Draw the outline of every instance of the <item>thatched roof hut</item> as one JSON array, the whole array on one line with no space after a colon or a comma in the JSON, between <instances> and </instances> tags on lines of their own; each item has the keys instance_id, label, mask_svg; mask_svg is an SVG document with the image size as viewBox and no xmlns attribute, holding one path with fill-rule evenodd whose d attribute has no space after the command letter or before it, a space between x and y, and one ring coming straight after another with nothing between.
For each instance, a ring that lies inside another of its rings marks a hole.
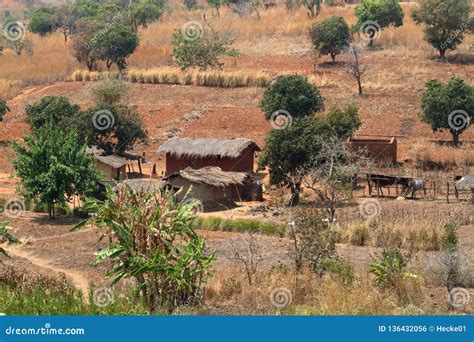
<instances>
[{"instance_id":1,"label":"thatched roof hut","mask_svg":"<svg viewBox=\"0 0 474 342\"><path fill-rule=\"evenodd\" d=\"M118 184L115 188L116 190L120 190L122 188L120 187L129 186L131 190L135 193L142 192L155 192L159 190L160 188L160 184L161 184L160 180L147 178L138 178L136 179L127 179Z\"/></svg>"},{"instance_id":2,"label":"thatched roof hut","mask_svg":"<svg viewBox=\"0 0 474 342\"><path fill-rule=\"evenodd\" d=\"M247 178L248 174L240 172L226 172L222 171L219 167L203 167L205 168L197 169L187 168L167 177L167 179L178 176L191 182L201 184L206 184L211 186L218 187L222 188L231 185L242 185Z\"/></svg>"},{"instance_id":3,"label":"thatched roof hut","mask_svg":"<svg viewBox=\"0 0 474 342\"><path fill-rule=\"evenodd\" d=\"M236 158L240 156L242 152L251 147L256 151L260 151L260 149L253 140L244 138L232 139L201 139L179 138L175 138L167 141L159 148L158 152L170 155L177 158L197 158L195 159L212 157L229 158Z\"/></svg>"}]
</instances>

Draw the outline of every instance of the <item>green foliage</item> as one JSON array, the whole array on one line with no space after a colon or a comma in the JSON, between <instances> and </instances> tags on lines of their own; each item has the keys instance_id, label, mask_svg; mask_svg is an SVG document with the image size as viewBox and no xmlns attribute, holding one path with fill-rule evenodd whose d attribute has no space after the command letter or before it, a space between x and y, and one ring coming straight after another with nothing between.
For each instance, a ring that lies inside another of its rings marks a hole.
<instances>
[{"instance_id":1,"label":"green foliage","mask_svg":"<svg viewBox=\"0 0 474 342\"><path fill-rule=\"evenodd\" d=\"M115 79L106 78L95 84L91 89L90 92L93 97L96 104L99 105L116 105L120 103L122 98L129 90L129 86L125 82Z\"/></svg>"},{"instance_id":2,"label":"green foliage","mask_svg":"<svg viewBox=\"0 0 474 342\"><path fill-rule=\"evenodd\" d=\"M323 271L329 273L333 276L341 283L344 285L351 285L355 279L355 271L353 266L348 260L344 259L336 258L337 259L326 258L321 261L321 267Z\"/></svg>"},{"instance_id":3,"label":"green foliage","mask_svg":"<svg viewBox=\"0 0 474 342\"><path fill-rule=\"evenodd\" d=\"M268 121L274 112L281 110L288 111L294 119L299 117L313 114L324 110L324 105L323 98L319 91L313 84L309 83L306 77L299 75L289 75L285 76L278 76L267 88L264 93L261 103L261 107Z\"/></svg>"},{"instance_id":4,"label":"green foliage","mask_svg":"<svg viewBox=\"0 0 474 342\"><path fill-rule=\"evenodd\" d=\"M73 56L81 63L85 63L90 71L97 69L97 62L100 57L99 52L94 46L97 33L104 29L103 23L97 20L90 18L85 18L77 21L76 23L76 27L73 38Z\"/></svg>"},{"instance_id":5,"label":"green foliage","mask_svg":"<svg viewBox=\"0 0 474 342\"><path fill-rule=\"evenodd\" d=\"M361 122L358 113L358 108L355 104L351 104L346 107L344 111L336 107L331 108L325 119L328 124L336 136L341 139L346 139L352 136L354 132L358 130L361 125Z\"/></svg>"},{"instance_id":6,"label":"green foliage","mask_svg":"<svg viewBox=\"0 0 474 342\"><path fill-rule=\"evenodd\" d=\"M197 6L197 0L183 0L183 4L185 5L188 10L191 10L196 8Z\"/></svg>"},{"instance_id":7,"label":"green foliage","mask_svg":"<svg viewBox=\"0 0 474 342\"><path fill-rule=\"evenodd\" d=\"M176 64L183 70L191 68L198 68L201 70L205 70L209 68L220 69L225 64L218 59L222 56L234 57L238 55L238 51L230 46L235 42L228 34L217 31L209 25L201 31L201 27L190 28L186 31L180 30L175 30L173 34L172 41L173 46L172 55Z\"/></svg>"},{"instance_id":8,"label":"green foliage","mask_svg":"<svg viewBox=\"0 0 474 342\"><path fill-rule=\"evenodd\" d=\"M195 229L218 231L243 232L255 232L270 235L277 235L281 237L285 236L286 227L269 223L266 223L255 220L245 219L224 219L220 217L212 216L207 217L197 217L192 220L191 227Z\"/></svg>"},{"instance_id":9,"label":"green foliage","mask_svg":"<svg viewBox=\"0 0 474 342\"><path fill-rule=\"evenodd\" d=\"M330 55L334 63L337 54L340 54L343 49L348 46L350 38L350 32L349 27L343 17L337 16L332 16L320 22L314 23L310 30L310 36L315 50L322 55Z\"/></svg>"},{"instance_id":10,"label":"green foliage","mask_svg":"<svg viewBox=\"0 0 474 342\"><path fill-rule=\"evenodd\" d=\"M80 107L77 105L70 104L68 98L63 96L48 96L43 98L37 103L28 105L26 109L29 124L35 129L49 125L53 125L62 130L67 131L70 125L71 119L79 113Z\"/></svg>"},{"instance_id":11,"label":"green foliage","mask_svg":"<svg viewBox=\"0 0 474 342\"><path fill-rule=\"evenodd\" d=\"M430 124L434 132L439 130L448 129L453 137L453 143L457 145L459 136L468 126L469 123L465 121L474 116L474 87L457 77L453 77L447 83L443 83L437 80L431 80L426 83L424 92L421 97L421 118L423 122ZM463 117L459 116L457 119L449 115L455 111L464 111L469 117Z\"/></svg>"},{"instance_id":12,"label":"green foliage","mask_svg":"<svg viewBox=\"0 0 474 342\"><path fill-rule=\"evenodd\" d=\"M20 242L15 236L11 234L10 230L7 226L8 222L4 221L0 221L0 244L6 243L11 244L21 243ZM0 255L4 255L5 257L9 257L7 252L6 252L4 248L0 247ZM0 263L1 265L1 261L0 259Z\"/></svg>"},{"instance_id":13,"label":"green foliage","mask_svg":"<svg viewBox=\"0 0 474 342\"><path fill-rule=\"evenodd\" d=\"M361 0L354 10L355 14L358 19L357 23L353 27L354 30L360 30L363 26L369 22L375 22L381 30L391 25L398 27L403 25L404 12L397 0ZM372 46L372 38L368 44Z\"/></svg>"},{"instance_id":14,"label":"green foliage","mask_svg":"<svg viewBox=\"0 0 474 342\"><path fill-rule=\"evenodd\" d=\"M450 252L456 251L458 247L457 228L458 228L456 223L452 222L449 222L444 225L444 229L442 237L442 248L446 251L452 251Z\"/></svg>"},{"instance_id":15,"label":"green foliage","mask_svg":"<svg viewBox=\"0 0 474 342\"><path fill-rule=\"evenodd\" d=\"M140 0L132 3L129 9L129 13L132 27L134 27L135 32L137 32L138 27L141 26L146 28L148 25L159 20L165 11L165 7L166 1L160 0Z\"/></svg>"},{"instance_id":16,"label":"green foliage","mask_svg":"<svg viewBox=\"0 0 474 342\"><path fill-rule=\"evenodd\" d=\"M369 266L369 271L374 277L373 281L375 285L384 288L395 288L400 280L407 277L412 276L406 269L408 263L405 257L398 248L394 247L389 249L385 248L382 252L382 256L377 260L374 256Z\"/></svg>"},{"instance_id":17,"label":"green foliage","mask_svg":"<svg viewBox=\"0 0 474 342\"><path fill-rule=\"evenodd\" d=\"M105 61L108 69L115 63L120 71L123 71L126 67L126 60L135 50L139 44L139 38L135 31L129 26L118 23L109 24L101 33L103 33L96 36L92 49L95 53L98 59Z\"/></svg>"},{"instance_id":18,"label":"green foliage","mask_svg":"<svg viewBox=\"0 0 474 342\"><path fill-rule=\"evenodd\" d=\"M28 198L39 197L40 201L47 204L49 215L54 217L54 206L58 204L63 205L70 200L73 195L83 195L87 192L94 190L99 177L92 167L92 159L86 155L85 146L78 148L76 135L73 131L66 133L50 125L38 129L34 129L32 133L24 137L24 145L15 142L13 146L18 155L13 163L16 174L21 180L23 194Z\"/></svg>"},{"instance_id":19,"label":"green foliage","mask_svg":"<svg viewBox=\"0 0 474 342\"><path fill-rule=\"evenodd\" d=\"M176 202L174 195L170 193L135 193L128 187L123 187L118 193L109 187L107 191L107 199L103 202L92 199L86 201L85 209L94 214L91 218L78 225L75 229L83 227L87 222L103 229L102 238L109 238L109 246L97 253L94 263L96 264L109 258L113 266L107 274L114 277L113 284L124 278L134 277L137 282L150 312L154 313L161 307L167 308L170 313L189 300L200 301L202 293L202 287L210 274L209 270L214 260L214 253L207 255L205 251L205 243L191 227L194 203L185 204Z\"/></svg>"},{"instance_id":20,"label":"green foliage","mask_svg":"<svg viewBox=\"0 0 474 342\"><path fill-rule=\"evenodd\" d=\"M41 7L34 11L31 16L28 26L29 31L39 34L41 36L45 36L53 31L57 25L56 18L56 11L54 7Z\"/></svg>"},{"instance_id":21,"label":"green foliage","mask_svg":"<svg viewBox=\"0 0 474 342\"><path fill-rule=\"evenodd\" d=\"M6 101L2 100L0 100L0 122L3 121L3 118L6 113L10 111L6 103Z\"/></svg>"},{"instance_id":22,"label":"green foliage","mask_svg":"<svg viewBox=\"0 0 474 342\"><path fill-rule=\"evenodd\" d=\"M270 183L274 185L280 184L290 186L295 192L299 186L299 169L310 161L312 157L320 147L320 139L326 136L330 133L330 129L325 121L317 117L310 116L306 116L293 121L292 125L285 129L280 130L274 129L270 131L265 140L265 148L259 158L259 168L269 167L270 176Z\"/></svg>"},{"instance_id":23,"label":"green foliage","mask_svg":"<svg viewBox=\"0 0 474 342\"><path fill-rule=\"evenodd\" d=\"M458 45L462 43L465 33L474 31L474 19L470 17L471 5L470 0L419 0L419 7L412 9L412 16L414 21L418 24L425 24L425 37L426 41L439 51L441 57L444 57L447 50L455 50Z\"/></svg>"}]
</instances>

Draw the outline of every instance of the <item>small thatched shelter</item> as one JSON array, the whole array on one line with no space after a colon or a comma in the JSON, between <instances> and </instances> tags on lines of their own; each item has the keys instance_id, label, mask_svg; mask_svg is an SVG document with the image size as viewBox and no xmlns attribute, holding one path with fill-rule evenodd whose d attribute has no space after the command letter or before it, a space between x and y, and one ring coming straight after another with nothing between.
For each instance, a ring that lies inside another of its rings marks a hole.
<instances>
[{"instance_id":1,"label":"small thatched shelter","mask_svg":"<svg viewBox=\"0 0 474 342\"><path fill-rule=\"evenodd\" d=\"M97 171L101 172L104 176L103 180L120 180L126 178L126 165L128 165L128 160L117 155L111 155L105 156L97 155L93 155L95 163L95 167Z\"/></svg>"},{"instance_id":2,"label":"small thatched shelter","mask_svg":"<svg viewBox=\"0 0 474 342\"><path fill-rule=\"evenodd\" d=\"M127 179L120 183L114 188L118 191L121 187L128 186L129 186L131 190L135 193L144 192L155 192L159 190L160 190L160 184L161 184L160 180L148 178L138 178L134 179Z\"/></svg>"},{"instance_id":3,"label":"small thatched shelter","mask_svg":"<svg viewBox=\"0 0 474 342\"><path fill-rule=\"evenodd\" d=\"M206 167L199 169L187 168L168 176L163 179L163 185L171 189L177 190L182 189L178 197L180 201L188 191L192 191L187 195L203 202L239 201L247 199L251 192L249 185L252 179L251 174L240 172L226 172L218 167ZM254 186L261 186L260 184L254 184Z\"/></svg>"},{"instance_id":4,"label":"small thatched shelter","mask_svg":"<svg viewBox=\"0 0 474 342\"><path fill-rule=\"evenodd\" d=\"M166 175L170 175L189 167L194 169L198 169L210 166L219 167L222 171L239 172L253 172L255 152L261 151L259 147L253 140L244 138L234 139L205 139L175 138L167 141L159 148L158 153L166 155Z\"/></svg>"}]
</instances>

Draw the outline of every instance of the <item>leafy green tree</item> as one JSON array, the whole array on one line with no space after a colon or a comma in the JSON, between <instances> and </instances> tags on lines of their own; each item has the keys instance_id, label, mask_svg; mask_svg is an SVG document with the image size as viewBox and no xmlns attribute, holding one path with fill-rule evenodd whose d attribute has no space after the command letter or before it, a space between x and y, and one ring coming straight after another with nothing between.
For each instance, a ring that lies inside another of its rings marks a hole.
<instances>
[{"instance_id":1,"label":"leafy green tree","mask_svg":"<svg viewBox=\"0 0 474 342\"><path fill-rule=\"evenodd\" d=\"M470 0L418 0L419 7L413 9L411 13L414 21L418 24L425 24L424 32L426 41L439 51L441 57L444 58L447 50L455 50L458 45L462 43L465 33L470 31L474 31L474 20L470 16L471 8L471 4Z\"/></svg>"},{"instance_id":2,"label":"leafy green tree","mask_svg":"<svg viewBox=\"0 0 474 342\"><path fill-rule=\"evenodd\" d=\"M28 26L29 31L36 33L43 37L52 32L57 25L56 9L53 7L41 7L34 11L31 16Z\"/></svg>"},{"instance_id":3,"label":"leafy green tree","mask_svg":"<svg viewBox=\"0 0 474 342\"><path fill-rule=\"evenodd\" d=\"M67 42L69 36L74 32L76 23L78 17L76 13L74 13L73 7L69 5L63 5L56 8L55 13L55 29L60 31L64 37L64 41Z\"/></svg>"},{"instance_id":4,"label":"leafy green tree","mask_svg":"<svg viewBox=\"0 0 474 342\"><path fill-rule=\"evenodd\" d=\"M22 193L28 198L38 197L42 203L47 204L49 216L54 218L55 214L54 206L58 204L65 205L75 195L82 196L86 193L95 189L99 176L92 166L92 159L86 154L85 146L78 147L76 132L65 133L49 124L39 129L34 129L32 133L24 137L24 145L16 142L13 144L14 150L19 154L13 163L16 174L20 179Z\"/></svg>"},{"instance_id":5,"label":"leafy green tree","mask_svg":"<svg viewBox=\"0 0 474 342\"><path fill-rule=\"evenodd\" d=\"M452 135L452 141L455 146L459 144L459 136L469 127L470 121L474 115L474 87L457 77L452 77L448 83L443 83L437 80L431 80L426 83L424 92L421 97L421 118L423 122L430 124L434 132L441 130L448 129Z\"/></svg>"},{"instance_id":6,"label":"leafy green tree","mask_svg":"<svg viewBox=\"0 0 474 342\"><path fill-rule=\"evenodd\" d=\"M226 33L220 32L209 25L205 31L202 26L197 25L183 30L175 30L173 34L172 41L173 46L172 55L176 64L183 70L191 68L198 68L201 70L205 70L209 68L214 68L221 69L224 63L218 60L222 56L234 57L238 55L238 51L232 48L233 39Z\"/></svg>"},{"instance_id":7,"label":"leafy green tree","mask_svg":"<svg viewBox=\"0 0 474 342\"><path fill-rule=\"evenodd\" d=\"M9 107L7 106L6 101L2 100L0 100L0 122L3 121L3 118L6 113L10 111Z\"/></svg>"},{"instance_id":8,"label":"leafy green tree","mask_svg":"<svg viewBox=\"0 0 474 342\"><path fill-rule=\"evenodd\" d=\"M38 102L27 106L26 111L29 123L34 129L43 127L52 124L64 131L69 130L71 119L79 113L81 107L70 103L67 97L61 96L48 96L43 98Z\"/></svg>"},{"instance_id":9,"label":"leafy green tree","mask_svg":"<svg viewBox=\"0 0 474 342\"><path fill-rule=\"evenodd\" d=\"M354 29L362 31L365 36L369 39L369 46L372 46L374 38L385 28L391 25L398 27L403 25L404 12L397 0L363 0L355 7L355 14L358 19L357 23L354 25Z\"/></svg>"},{"instance_id":10,"label":"leafy green tree","mask_svg":"<svg viewBox=\"0 0 474 342\"><path fill-rule=\"evenodd\" d=\"M97 63L99 59L99 52L94 45L98 32L101 32L104 28L104 24L96 19L86 18L88 19L82 19L77 21L75 31L73 37L73 56L81 63L85 63L90 71L97 69Z\"/></svg>"},{"instance_id":11,"label":"leafy green tree","mask_svg":"<svg viewBox=\"0 0 474 342\"><path fill-rule=\"evenodd\" d=\"M102 238L108 238L110 244L96 255L94 264L110 259L112 266L106 275L113 276L113 284L124 278L134 278L151 314L155 313L161 308L166 308L170 314L182 305L199 304L203 293L202 288L210 274L210 269L215 258L215 253L206 253L204 239L198 236L192 228L194 202L188 203L177 203L172 193L133 192L127 185L118 191L108 188L106 201L102 202L92 199L86 202L85 209L94 214L91 218L76 226L75 230L90 224L103 230Z\"/></svg>"},{"instance_id":12,"label":"leafy green tree","mask_svg":"<svg viewBox=\"0 0 474 342\"><path fill-rule=\"evenodd\" d=\"M96 17L98 14L101 7L101 0L77 0L71 5L74 14L78 19L85 18L89 18Z\"/></svg>"},{"instance_id":13,"label":"leafy green tree","mask_svg":"<svg viewBox=\"0 0 474 342\"><path fill-rule=\"evenodd\" d=\"M294 118L313 114L324 110L324 101L322 96L317 88L313 84L309 83L306 77L299 75L289 75L285 76L278 76L265 90L261 103L261 107L267 120L272 119L272 114L278 111L287 111Z\"/></svg>"},{"instance_id":14,"label":"leafy green tree","mask_svg":"<svg viewBox=\"0 0 474 342\"><path fill-rule=\"evenodd\" d=\"M159 20L165 12L165 7L166 1L160 0L141 0L133 3L129 8L129 13L130 23L133 28L136 33L139 26L146 28L148 25Z\"/></svg>"},{"instance_id":15,"label":"leafy green tree","mask_svg":"<svg viewBox=\"0 0 474 342\"><path fill-rule=\"evenodd\" d=\"M259 158L259 167L262 168L268 167L270 175L270 184L275 185L283 185L290 188L292 195L290 205L296 205L299 201L299 195L301 184L303 180L303 175L300 171L303 166L309 163L320 147L321 137L328 136L330 129L325 121L317 117L311 116L306 116L293 120L293 123L284 129L272 129L267 136L265 140L265 147Z\"/></svg>"},{"instance_id":16,"label":"leafy green tree","mask_svg":"<svg viewBox=\"0 0 474 342\"><path fill-rule=\"evenodd\" d=\"M116 64L121 74L126 67L126 60L135 50L139 44L139 39L136 33L131 27L118 23L114 23L108 25L105 29L101 31L102 34L96 36L96 38L92 45L92 50L99 60L102 60L106 62L107 69L109 70L113 64Z\"/></svg>"},{"instance_id":17,"label":"leafy green tree","mask_svg":"<svg viewBox=\"0 0 474 342\"><path fill-rule=\"evenodd\" d=\"M356 105L352 104L342 110L336 107L331 108L325 119L332 130L336 136L340 139L346 139L352 136L357 129L361 126L361 122L358 113L358 109Z\"/></svg>"},{"instance_id":18,"label":"leafy green tree","mask_svg":"<svg viewBox=\"0 0 474 342\"><path fill-rule=\"evenodd\" d=\"M343 17L337 16L332 16L320 22L315 23L310 30L310 36L315 50L322 55L330 55L334 63L337 54L340 54L343 49L347 47L350 39L350 31L348 26Z\"/></svg>"},{"instance_id":19,"label":"leafy green tree","mask_svg":"<svg viewBox=\"0 0 474 342\"><path fill-rule=\"evenodd\" d=\"M20 243L20 241L11 233L9 228L7 226L8 222L6 221L0 221L0 244L4 243L13 244ZM9 256L5 249L1 247L0 248L0 254L3 255L8 258ZM2 263L0 259L0 264Z\"/></svg>"}]
</instances>

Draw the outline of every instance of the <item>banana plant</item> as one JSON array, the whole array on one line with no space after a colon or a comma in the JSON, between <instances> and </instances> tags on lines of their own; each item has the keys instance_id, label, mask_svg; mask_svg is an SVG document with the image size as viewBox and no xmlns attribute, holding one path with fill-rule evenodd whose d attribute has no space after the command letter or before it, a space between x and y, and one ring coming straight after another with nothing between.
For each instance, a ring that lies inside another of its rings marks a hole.
<instances>
[{"instance_id":1,"label":"banana plant","mask_svg":"<svg viewBox=\"0 0 474 342\"><path fill-rule=\"evenodd\" d=\"M8 222L6 221L0 221L0 244L6 243L11 244L12 244L20 243L20 239L19 241L15 236L11 234L9 227L7 226ZM1 247L0 248L0 254L1 254L8 258L9 256L5 249ZM1 264L1 259L0 262Z\"/></svg>"}]
</instances>

